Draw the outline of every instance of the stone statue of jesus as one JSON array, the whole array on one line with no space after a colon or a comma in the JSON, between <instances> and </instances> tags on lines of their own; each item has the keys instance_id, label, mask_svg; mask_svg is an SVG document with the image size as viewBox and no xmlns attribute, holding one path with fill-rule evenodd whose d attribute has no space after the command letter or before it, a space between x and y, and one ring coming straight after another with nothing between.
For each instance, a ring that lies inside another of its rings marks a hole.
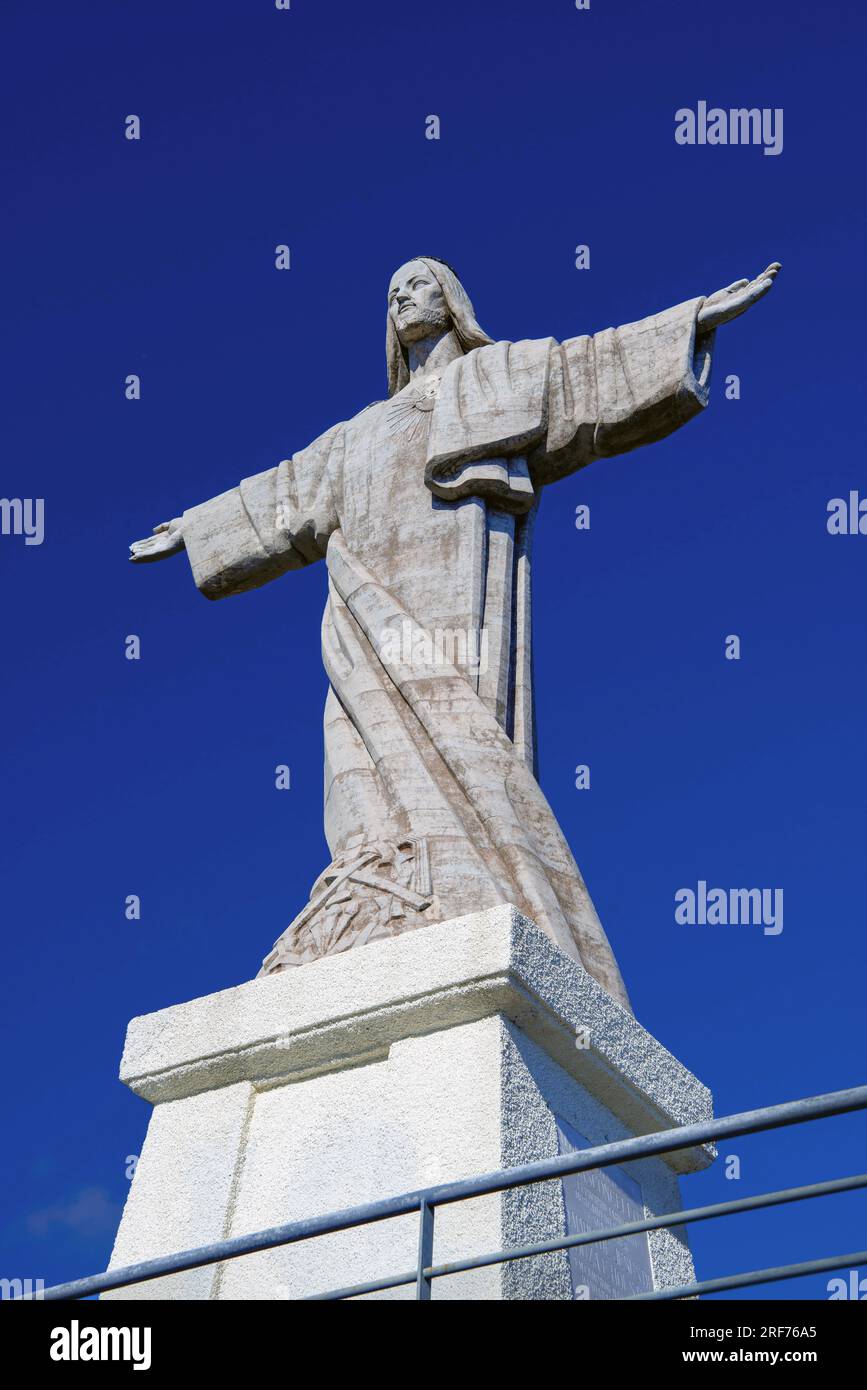
<instances>
[{"instance_id":1,"label":"stone statue of jesus","mask_svg":"<svg viewBox=\"0 0 867 1390\"><path fill-rule=\"evenodd\" d=\"M198 589L211 600L238 594L320 559L328 566L328 596L322 628L322 654L330 686L325 707L325 830L332 861L312 886L309 900L266 957L260 973L269 974L409 930L509 902L520 908L564 953L578 961L626 1010L630 1007L621 974L572 853L537 782L531 638L531 555L534 524L542 489L594 461L661 440L707 405L714 331L769 292L780 266L631 324L558 343L552 339L494 343L481 328L463 285L445 261L422 255L402 265L389 282L386 337L388 395L274 467L191 509L130 547L133 562L155 561L186 549ZM442 633L464 637L443 651Z\"/></svg>"}]
</instances>

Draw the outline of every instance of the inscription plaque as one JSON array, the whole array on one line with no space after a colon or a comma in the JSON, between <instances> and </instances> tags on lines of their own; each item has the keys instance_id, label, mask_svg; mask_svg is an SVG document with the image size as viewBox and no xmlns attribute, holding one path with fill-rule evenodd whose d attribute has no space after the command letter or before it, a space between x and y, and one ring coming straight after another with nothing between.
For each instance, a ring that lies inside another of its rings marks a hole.
<instances>
[{"instance_id":1,"label":"inscription plaque","mask_svg":"<svg viewBox=\"0 0 867 1390\"><path fill-rule=\"evenodd\" d=\"M574 1299L615 1300L653 1289L652 1269L646 1232L568 1250ZM640 1186L620 1167L613 1167L570 1175L562 1179L567 1234L576 1235L643 1219L645 1212ZM561 1118L555 1116L560 1154L566 1154L591 1147L589 1141Z\"/></svg>"}]
</instances>

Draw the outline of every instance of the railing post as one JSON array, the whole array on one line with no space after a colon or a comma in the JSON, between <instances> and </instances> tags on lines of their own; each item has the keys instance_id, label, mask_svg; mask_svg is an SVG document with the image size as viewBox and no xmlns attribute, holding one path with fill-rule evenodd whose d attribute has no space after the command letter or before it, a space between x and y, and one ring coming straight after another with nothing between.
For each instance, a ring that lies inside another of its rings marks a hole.
<instances>
[{"instance_id":1,"label":"railing post","mask_svg":"<svg viewBox=\"0 0 867 1390\"><path fill-rule=\"evenodd\" d=\"M424 1273L425 1269L431 1267L433 1263L434 1208L424 1197L420 1204L419 1214L420 1220L419 1229L418 1257L416 1287L416 1300L431 1300L431 1278Z\"/></svg>"}]
</instances>

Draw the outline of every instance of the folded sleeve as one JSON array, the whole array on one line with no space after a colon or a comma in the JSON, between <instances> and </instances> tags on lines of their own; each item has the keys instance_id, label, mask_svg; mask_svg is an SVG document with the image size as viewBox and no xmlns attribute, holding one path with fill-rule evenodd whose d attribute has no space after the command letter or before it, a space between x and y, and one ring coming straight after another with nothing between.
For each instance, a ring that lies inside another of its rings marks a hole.
<instances>
[{"instance_id":1,"label":"folded sleeve","mask_svg":"<svg viewBox=\"0 0 867 1390\"><path fill-rule=\"evenodd\" d=\"M339 525L332 482L343 445L343 426L336 426L304 450L273 468L242 480L240 485L188 510L183 515L184 541L197 588L211 600L254 589L285 573L324 558L329 537Z\"/></svg>"},{"instance_id":2,"label":"folded sleeve","mask_svg":"<svg viewBox=\"0 0 867 1390\"><path fill-rule=\"evenodd\" d=\"M553 348L548 379L547 430L545 441L534 450L529 461L533 482L540 486L564 477L598 458L620 454L664 438L703 410L708 400L714 334L697 335L697 314L704 301L702 296L632 324L565 341Z\"/></svg>"}]
</instances>

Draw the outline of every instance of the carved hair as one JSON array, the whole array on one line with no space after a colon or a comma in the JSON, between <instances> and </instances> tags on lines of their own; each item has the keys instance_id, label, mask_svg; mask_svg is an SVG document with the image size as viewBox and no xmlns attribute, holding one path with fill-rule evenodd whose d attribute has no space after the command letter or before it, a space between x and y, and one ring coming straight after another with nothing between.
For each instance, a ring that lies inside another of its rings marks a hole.
<instances>
[{"instance_id":1,"label":"carved hair","mask_svg":"<svg viewBox=\"0 0 867 1390\"><path fill-rule=\"evenodd\" d=\"M437 282L442 292L451 320L451 326L464 353L493 341L482 329L476 319L472 303L454 270L445 262L438 258L430 256L419 256L410 258L423 263ZM400 342L390 314L387 319L386 347L388 379L388 393L391 397L409 383L408 359L406 350Z\"/></svg>"}]
</instances>

